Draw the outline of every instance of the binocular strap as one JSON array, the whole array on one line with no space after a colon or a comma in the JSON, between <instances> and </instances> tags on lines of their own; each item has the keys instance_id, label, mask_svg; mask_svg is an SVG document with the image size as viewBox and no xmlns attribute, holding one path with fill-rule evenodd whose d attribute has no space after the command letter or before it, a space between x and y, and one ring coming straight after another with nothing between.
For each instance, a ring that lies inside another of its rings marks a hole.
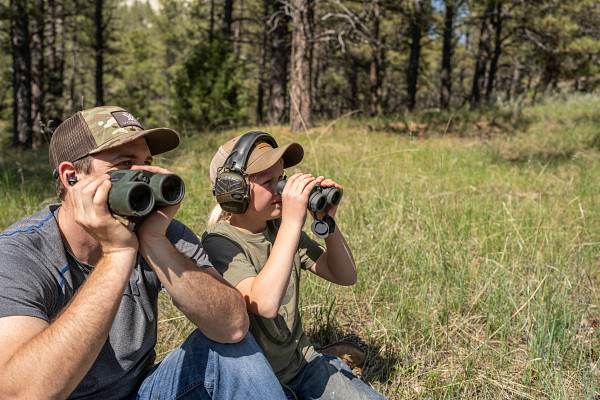
<instances>
[{"instance_id":1,"label":"binocular strap","mask_svg":"<svg viewBox=\"0 0 600 400\"><path fill-rule=\"evenodd\" d=\"M137 223L128 218L127 217L112 213L113 217L116 219L131 231L134 232L137 226Z\"/></svg>"}]
</instances>

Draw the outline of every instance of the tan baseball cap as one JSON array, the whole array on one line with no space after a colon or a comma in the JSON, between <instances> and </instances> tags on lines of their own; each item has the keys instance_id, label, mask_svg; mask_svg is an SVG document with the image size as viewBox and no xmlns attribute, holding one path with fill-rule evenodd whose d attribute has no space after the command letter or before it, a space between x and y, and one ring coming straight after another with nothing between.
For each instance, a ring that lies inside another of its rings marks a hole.
<instances>
[{"instance_id":1,"label":"tan baseball cap","mask_svg":"<svg viewBox=\"0 0 600 400\"><path fill-rule=\"evenodd\" d=\"M57 169L61 162L67 161L72 162L91 154L95 154L107 149L113 148L145 136L151 154L155 155L169 151L177 147L180 142L178 133L173 130L166 128L144 129L138 120L130 113L119 107L111 106L103 106L77 112L77 113L64 121L57 127L52 136L49 148L49 163L54 176L57 177Z\"/></svg>"},{"instance_id":2,"label":"tan baseball cap","mask_svg":"<svg viewBox=\"0 0 600 400\"><path fill-rule=\"evenodd\" d=\"M298 143L292 143L279 147L273 148L269 143L259 140L254 145L248 158L245 170L247 174L253 174L261 172L269 168L281 159L283 159L283 168L287 168L296 165L303 159L304 151L302 146ZM234 146L241 136L232 139L220 147L213 158L210 165L210 177L212 186L214 187L218 170L224 165L226 160Z\"/></svg>"}]
</instances>

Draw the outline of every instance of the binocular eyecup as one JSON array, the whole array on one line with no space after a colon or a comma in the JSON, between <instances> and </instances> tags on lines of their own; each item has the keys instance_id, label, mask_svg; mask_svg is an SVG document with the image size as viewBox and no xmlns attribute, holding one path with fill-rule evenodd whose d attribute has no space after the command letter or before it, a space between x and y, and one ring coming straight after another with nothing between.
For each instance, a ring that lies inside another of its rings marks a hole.
<instances>
[{"instance_id":1,"label":"binocular eyecup","mask_svg":"<svg viewBox=\"0 0 600 400\"><path fill-rule=\"evenodd\" d=\"M328 206L337 206L341 199L341 191L334 187L324 187L317 183L315 187L310 192L307 208L314 212L321 212ZM278 182L276 189L277 193L282 193L287 181L288 180L282 180Z\"/></svg>"},{"instance_id":2,"label":"binocular eyecup","mask_svg":"<svg viewBox=\"0 0 600 400\"><path fill-rule=\"evenodd\" d=\"M185 186L183 181L177 174L166 174L154 173L143 170L113 170L108 172L111 178L112 186L108 195L108 206L110 211L114 214L125 217L143 217L151 213L158 207L173 205L180 203L184 197L185 191Z\"/></svg>"}]
</instances>

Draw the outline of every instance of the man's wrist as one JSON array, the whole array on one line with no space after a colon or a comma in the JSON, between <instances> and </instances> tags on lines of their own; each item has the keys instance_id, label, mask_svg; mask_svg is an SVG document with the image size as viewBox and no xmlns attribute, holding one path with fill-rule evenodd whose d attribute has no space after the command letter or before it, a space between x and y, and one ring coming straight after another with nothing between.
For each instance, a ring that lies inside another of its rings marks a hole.
<instances>
[{"instance_id":1,"label":"man's wrist","mask_svg":"<svg viewBox=\"0 0 600 400\"><path fill-rule=\"evenodd\" d=\"M124 260L132 258L134 259L137 255L138 249L133 247L128 247L106 246L102 246L102 258L107 259L107 258L114 259L120 259Z\"/></svg>"}]
</instances>

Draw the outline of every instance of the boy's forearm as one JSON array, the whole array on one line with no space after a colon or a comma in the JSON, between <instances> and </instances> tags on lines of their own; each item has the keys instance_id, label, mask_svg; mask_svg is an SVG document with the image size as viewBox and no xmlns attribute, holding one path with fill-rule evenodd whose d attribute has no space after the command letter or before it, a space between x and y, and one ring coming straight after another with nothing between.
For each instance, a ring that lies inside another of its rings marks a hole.
<instances>
[{"instance_id":1,"label":"boy's forearm","mask_svg":"<svg viewBox=\"0 0 600 400\"><path fill-rule=\"evenodd\" d=\"M352 253L339 228L336 228L335 232L329 235L325 240L327 251L327 261L329 272L334 278L334 282L338 284L347 286L355 284L357 279L357 272L355 262Z\"/></svg>"},{"instance_id":2,"label":"boy's forearm","mask_svg":"<svg viewBox=\"0 0 600 400\"><path fill-rule=\"evenodd\" d=\"M300 237L301 227L293 224L287 224L284 220L278 232L277 236L267 262L259 274L253 279L250 296L247 303L250 310L255 313L267 318L274 318L277 314L288 286L294 257L296 253Z\"/></svg>"}]
</instances>

